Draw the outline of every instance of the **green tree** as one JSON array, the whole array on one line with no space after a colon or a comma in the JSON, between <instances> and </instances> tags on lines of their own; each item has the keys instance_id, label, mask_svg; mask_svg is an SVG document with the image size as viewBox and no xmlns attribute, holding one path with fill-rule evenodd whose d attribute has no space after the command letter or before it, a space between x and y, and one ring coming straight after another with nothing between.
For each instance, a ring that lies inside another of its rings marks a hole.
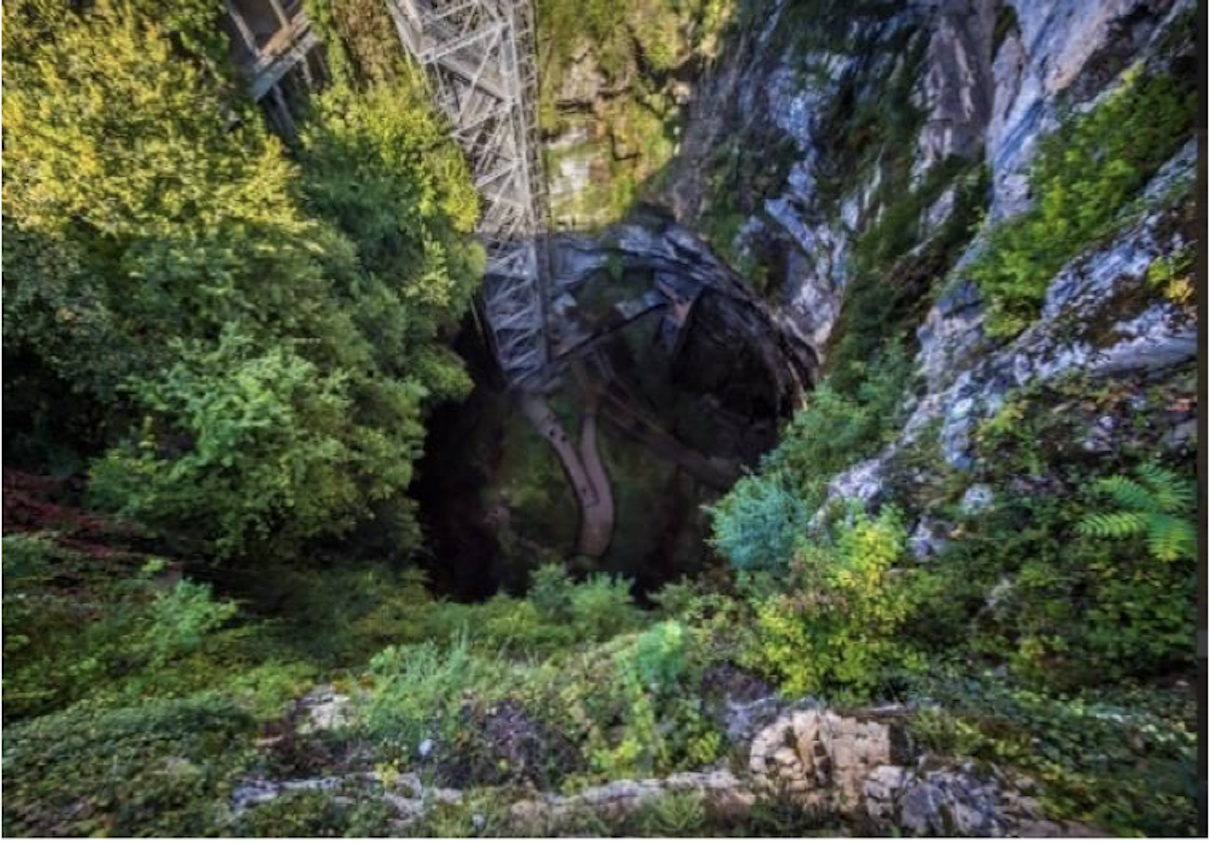
<instances>
[{"instance_id":1,"label":"green tree","mask_svg":"<svg viewBox=\"0 0 1210 843\"><path fill-rule=\"evenodd\" d=\"M433 402L464 395L470 380L443 340L465 312L482 270L482 251L470 241L478 206L465 163L406 75L362 92L341 85L319 98L305 127L299 160L292 160L229 76L219 5L204 1L102 0L82 7L36 0L18 0L4 6L5 237L15 248L5 254L4 357L34 374L17 384L19 403L31 420L71 412L55 429L97 430L85 451L109 450L92 468L98 499L173 536L204 541L222 555L296 551L298 541L341 533L371 513L396 526L391 546L407 552L419 538L406 489L423 444L425 411ZM62 406L54 390L72 383L78 401Z\"/></svg>"}]
</instances>

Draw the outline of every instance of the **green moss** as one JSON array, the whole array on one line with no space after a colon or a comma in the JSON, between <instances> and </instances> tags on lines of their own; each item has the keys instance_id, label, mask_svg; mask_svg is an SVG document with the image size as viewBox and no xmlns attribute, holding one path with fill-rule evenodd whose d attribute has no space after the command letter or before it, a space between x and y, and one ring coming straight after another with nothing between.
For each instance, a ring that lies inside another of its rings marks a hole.
<instances>
[{"instance_id":1,"label":"green moss","mask_svg":"<svg viewBox=\"0 0 1210 843\"><path fill-rule=\"evenodd\" d=\"M1076 694L1054 695L1022 691L989 674L974 678L947 674L919 687L917 691L945 708L921 711L909 724L916 739L931 752L942 757L972 757L982 762L1019 769L1040 785L1038 796L1048 816L1088 823L1120 836L1186 836L1196 833L1196 806L1200 797L1195 775L1196 733L1193 696L1174 689L1104 688ZM1140 787L1123 786L1123 782L1146 783Z\"/></svg>"},{"instance_id":2,"label":"green moss","mask_svg":"<svg viewBox=\"0 0 1210 843\"><path fill-rule=\"evenodd\" d=\"M230 703L211 701L152 701L130 708L101 713L82 707L5 729L4 784L5 833L23 836L191 836L217 833L226 815L226 798L251 759L246 749L252 740L253 719Z\"/></svg>"},{"instance_id":3,"label":"green moss","mask_svg":"<svg viewBox=\"0 0 1210 843\"><path fill-rule=\"evenodd\" d=\"M920 323L942 279L975 230L989 199L989 172L985 166L952 157L933 168L916 187L881 195L882 212L877 221L858 236L853 251L852 271L841 314L832 335L825 365L837 389L854 390L864 377L867 363L889 342L899 342L910 349L915 343L915 327ZM939 229L925 236L922 227L924 214L946 190L954 190L953 209Z\"/></svg>"},{"instance_id":4,"label":"green moss","mask_svg":"<svg viewBox=\"0 0 1210 843\"><path fill-rule=\"evenodd\" d=\"M1066 261L1122 222L1122 216L1147 180L1190 138L1197 107L1197 91L1188 80L1168 75L1128 76L1120 88L1090 112L1072 118L1060 130L1044 139L1030 178L1036 201L1029 211L994 228L985 254L969 271L989 302L988 331L1004 338L1019 333L1037 317L1050 280Z\"/></svg>"}]
</instances>

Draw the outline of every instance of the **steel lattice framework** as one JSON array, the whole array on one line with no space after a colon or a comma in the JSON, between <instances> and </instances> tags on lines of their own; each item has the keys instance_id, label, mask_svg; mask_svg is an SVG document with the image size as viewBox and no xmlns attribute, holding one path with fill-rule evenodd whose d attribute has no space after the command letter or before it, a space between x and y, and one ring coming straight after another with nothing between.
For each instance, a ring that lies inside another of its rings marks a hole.
<instances>
[{"instance_id":1,"label":"steel lattice framework","mask_svg":"<svg viewBox=\"0 0 1210 843\"><path fill-rule=\"evenodd\" d=\"M510 385L530 384L545 368L548 360L544 282L547 272L543 239L548 229L548 211L537 126L537 68L531 0L386 0L404 47L425 69L437 106L451 122L454 137L468 158L483 205L478 232L489 255L482 301L497 360Z\"/></svg>"}]
</instances>

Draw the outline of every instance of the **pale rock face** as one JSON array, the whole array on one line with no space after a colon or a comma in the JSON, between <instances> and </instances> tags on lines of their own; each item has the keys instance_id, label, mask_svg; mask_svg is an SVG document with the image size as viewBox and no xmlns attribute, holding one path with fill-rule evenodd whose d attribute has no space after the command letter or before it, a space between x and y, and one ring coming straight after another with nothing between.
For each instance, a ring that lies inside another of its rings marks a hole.
<instances>
[{"instance_id":1,"label":"pale rock face","mask_svg":"<svg viewBox=\"0 0 1210 843\"><path fill-rule=\"evenodd\" d=\"M1011 390L1028 385L1046 383L1076 372L1098 377L1159 372L1196 358L1198 330L1196 318L1187 309L1165 300L1154 301L1138 312L1129 312L1131 294L1147 283L1145 274L1154 261L1189 247L1164 213L1154 210L1108 243L1072 259L1055 277L1045 298L1040 318L1017 338L996 348L983 333L984 314L976 288L959 278L931 309L918 335L920 350L915 363L925 382L925 393L919 397L898 438L877 455L838 475L829 486L829 500L855 499L871 505L881 495L886 467L899 450L939 423L939 442L944 459L952 466L965 469L973 466L972 439L979 423L995 415ZM1191 163L1191 143L1158 173L1144 195L1163 195ZM975 242L967 252L975 256L983 246Z\"/></svg>"},{"instance_id":2,"label":"pale rock face","mask_svg":"<svg viewBox=\"0 0 1210 843\"><path fill-rule=\"evenodd\" d=\"M669 793L690 792L698 794L705 802L722 811L743 811L755 803L755 796L747 784L727 770L675 774L662 779L621 780L584 790L572 796L548 795L515 803L510 809L514 818L528 822L556 820L573 814L588 813L614 818L630 813L651 800Z\"/></svg>"},{"instance_id":3,"label":"pale rock face","mask_svg":"<svg viewBox=\"0 0 1210 843\"><path fill-rule=\"evenodd\" d=\"M991 218L1000 219L1020 211L1027 202L1025 172L1036 150L1036 140L1055 125L1056 99L1078 79L1092 58L1116 37L1130 37L1138 44L1174 6L1187 5L1178 0L1012 0L1020 31L1009 35L996 57L993 67L995 93L992 118L987 133L987 160L993 167L996 182Z\"/></svg>"},{"instance_id":4,"label":"pale rock face","mask_svg":"<svg viewBox=\"0 0 1210 843\"><path fill-rule=\"evenodd\" d=\"M564 70L561 77L561 82L557 95L557 100L560 105L567 106L592 107L604 94L604 75L595 54L587 42L581 42L573 53L572 60Z\"/></svg>"},{"instance_id":5,"label":"pale rock face","mask_svg":"<svg viewBox=\"0 0 1210 843\"><path fill-rule=\"evenodd\" d=\"M992 88L988 65L994 21L994 5L984 0L949 0L939 4L927 54L927 62L919 94L928 116L919 138L913 173L918 179L933 166L951 155L970 157L977 153L991 110Z\"/></svg>"},{"instance_id":6,"label":"pale rock face","mask_svg":"<svg viewBox=\"0 0 1210 843\"><path fill-rule=\"evenodd\" d=\"M861 462L835 477L828 486L829 500L859 501L868 506L875 502L882 492L883 488L882 470L883 466L883 457L879 456Z\"/></svg>"},{"instance_id":7,"label":"pale rock face","mask_svg":"<svg viewBox=\"0 0 1210 843\"><path fill-rule=\"evenodd\" d=\"M908 550L917 561L926 561L935 557L943 551L950 542L944 535L941 525L929 516L920 520L909 537L907 544Z\"/></svg>"},{"instance_id":8,"label":"pale rock face","mask_svg":"<svg viewBox=\"0 0 1210 843\"><path fill-rule=\"evenodd\" d=\"M297 711L299 718L298 733L303 734L340 729L351 725L353 704L349 696L337 693L331 686L324 685L316 688L299 701Z\"/></svg>"},{"instance_id":9,"label":"pale rock face","mask_svg":"<svg viewBox=\"0 0 1210 843\"><path fill-rule=\"evenodd\" d=\"M788 712L757 734L750 747L749 769L758 787L774 791L785 789L805 804L819 809L853 811L861 804L864 782L876 768L904 760L902 746L905 742L901 709L888 709L845 716L825 708Z\"/></svg>"},{"instance_id":10,"label":"pale rock face","mask_svg":"<svg viewBox=\"0 0 1210 843\"><path fill-rule=\"evenodd\" d=\"M750 747L749 769L756 792L784 794L810 808L873 821L881 827L896 827L917 836L1094 836L1098 830L1085 826L1047 821L1038 802L1027 794L1036 787L1029 780L979 772L973 764L952 764L913 754L907 733L908 711L891 706L845 713L823 708L788 711L757 734Z\"/></svg>"},{"instance_id":11,"label":"pale rock face","mask_svg":"<svg viewBox=\"0 0 1210 843\"><path fill-rule=\"evenodd\" d=\"M1165 300L1152 303L1140 313L1116 315L1113 307L1131 292L1146 283L1146 270L1158 258L1180 251L1185 245L1178 234L1170 232L1159 215L1153 214L1100 250L1078 257L1056 276L1040 319L1005 347L981 359L972 368L962 368L949 388L921 403L915 414L926 417L909 421L908 430L922 430L928 418L942 417L942 448L950 464L960 467L969 463L970 438L977 423L998 411L1007 392L1014 388L1051 381L1075 371L1095 376L1158 371L1195 358L1198 324L1186 310ZM929 349L921 351L927 362ZM952 358L960 367L964 361Z\"/></svg>"}]
</instances>

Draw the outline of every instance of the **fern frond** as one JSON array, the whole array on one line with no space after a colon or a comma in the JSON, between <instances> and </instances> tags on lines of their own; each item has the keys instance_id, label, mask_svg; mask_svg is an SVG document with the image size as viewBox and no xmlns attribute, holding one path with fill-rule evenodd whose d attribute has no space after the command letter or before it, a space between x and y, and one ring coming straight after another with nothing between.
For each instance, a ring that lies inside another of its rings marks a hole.
<instances>
[{"instance_id":1,"label":"fern frond","mask_svg":"<svg viewBox=\"0 0 1210 843\"><path fill-rule=\"evenodd\" d=\"M1140 467L1137 473L1150 488L1162 512L1173 514L1192 509L1196 495L1194 484L1188 480L1179 476L1175 472L1153 464L1148 464Z\"/></svg>"},{"instance_id":2,"label":"fern frond","mask_svg":"<svg viewBox=\"0 0 1210 843\"><path fill-rule=\"evenodd\" d=\"M1159 464L1150 462L1139 465L1134 472L1145 484L1154 489L1172 485L1180 480L1175 473Z\"/></svg>"},{"instance_id":3,"label":"fern frond","mask_svg":"<svg viewBox=\"0 0 1210 843\"><path fill-rule=\"evenodd\" d=\"M1077 526L1077 530L1080 534L1098 538L1119 539L1143 534L1147 528L1147 517L1141 513L1131 512L1116 512L1114 513L1094 513L1085 516Z\"/></svg>"},{"instance_id":4,"label":"fern frond","mask_svg":"<svg viewBox=\"0 0 1210 843\"><path fill-rule=\"evenodd\" d=\"M1119 475L1115 475L1098 480L1094 487L1097 491L1110 497L1119 505L1125 509L1136 511L1154 512L1159 510L1155 497L1148 488L1133 479Z\"/></svg>"},{"instance_id":5,"label":"fern frond","mask_svg":"<svg viewBox=\"0 0 1210 843\"><path fill-rule=\"evenodd\" d=\"M1172 562L1182 559L1193 560L1196 556L1196 534L1191 523L1183 519L1167 515L1156 515L1147 520L1147 544L1149 552L1159 561Z\"/></svg>"}]
</instances>

